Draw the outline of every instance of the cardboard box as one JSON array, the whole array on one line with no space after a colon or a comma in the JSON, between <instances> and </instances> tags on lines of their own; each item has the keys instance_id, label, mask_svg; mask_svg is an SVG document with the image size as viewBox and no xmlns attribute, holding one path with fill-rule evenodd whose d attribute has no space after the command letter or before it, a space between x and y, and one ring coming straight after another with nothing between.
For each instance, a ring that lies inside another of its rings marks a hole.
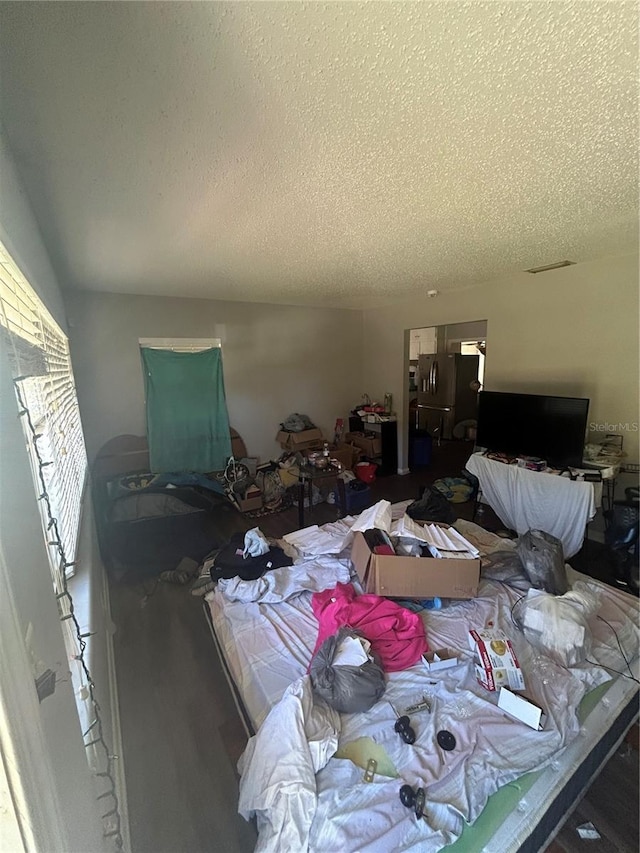
<instances>
[{"instance_id":1,"label":"cardboard box","mask_svg":"<svg viewBox=\"0 0 640 853\"><path fill-rule=\"evenodd\" d=\"M471 648L475 653L475 669L478 682L487 690L494 691L504 686L508 687L513 690L525 690L524 678L511 643L502 630L494 629L477 631L473 630L469 631L469 643Z\"/></svg>"},{"instance_id":2,"label":"cardboard box","mask_svg":"<svg viewBox=\"0 0 640 853\"><path fill-rule=\"evenodd\" d=\"M354 463L354 453L351 445L345 444L339 444L330 449L330 459L337 459L345 470L351 470Z\"/></svg>"},{"instance_id":3,"label":"cardboard box","mask_svg":"<svg viewBox=\"0 0 640 853\"><path fill-rule=\"evenodd\" d=\"M378 555L372 553L362 533L355 533L351 551L351 560L361 582L365 592L390 597L425 599L437 596L447 598L468 599L476 596L480 573L480 559L447 559Z\"/></svg>"},{"instance_id":4,"label":"cardboard box","mask_svg":"<svg viewBox=\"0 0 640 853\"><path fill-rule=\"evenodd\" d=\"M256 486L250 486L247 490L243 498L237 497L237 505L241 512L249 512L262 509L263 503L262 491Z\"/></svg>"},{"instance_id":5,"label":"cardboard box","mask_svg":"<svg viewBox=\"0 0 640 853\"><path fill-rule=\"evenodd\" d=\"M541 708L536 704L523 696L519 696L513 693L507 687L501 687L498 702L498 707L511 717L521 721L535 730L538 731L542 730L546 721L546 716Z\"/></svg>"},{"instance_id":6,"label":"cardboard box","mask_svg":"<svg viewBox=\"0 0 640 853\"><path fill-rule=\"evenodd\" d=\"M277 433L276 440L283 449L293 451L300 451L314 447L322 447L323 436L320 429L316 428L297 432L287 432L282 430Z\"/></svg>"},{"instance_id":7,"label":"cardboard box","mask_svg":"<svg viewBox=\"0 0 640 853\"><path fill-rule=\"evenodd\" d=\"M345 441L354 445L360 449L364 455L373 458L379 456L382 451L382 445L380 436L373 436L360 432L348 432L345 437Z\"/></svg>"},{"instance_id":8,"label":"cardboard box","mask_svg":"<svg viewBox=\"0 0 640 853\"><path fill-rule=\"evenodd\" d=\"M342 445L350 448L352 456L351 469L353 469L353 466L359 462L364 454L361 449L351 442Z\"/></svg>"},{"instance_id":9,"label":"cardboard box","mask_svg":"<svg viewBox=\"0 0 640 853\"><path fill-rule=\"evenodd\" d=\"M422 657L423 662L429 672L433 673L456 666L458 663L458 652L450 648L444 648L427 652Z\"/></svg>"}]
</instances>

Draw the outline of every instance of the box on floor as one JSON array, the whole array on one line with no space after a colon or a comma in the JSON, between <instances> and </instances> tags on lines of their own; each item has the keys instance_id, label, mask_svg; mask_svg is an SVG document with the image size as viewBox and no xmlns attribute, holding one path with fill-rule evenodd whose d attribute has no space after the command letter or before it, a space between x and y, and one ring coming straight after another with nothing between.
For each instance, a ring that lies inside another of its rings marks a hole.
<instances>
[{"instance_id":1,"label":"box on floor","mask_svg":"<svg viewBox=\"0 0 640 853\"><path fill-rule=\"evenodd\" d=\"M236 499L238 507L241 512L249 512L262 509L263 503L262 491L257 486L250 486L245 493L244 497L237 497Z\"/></svg>"}]
</instances>

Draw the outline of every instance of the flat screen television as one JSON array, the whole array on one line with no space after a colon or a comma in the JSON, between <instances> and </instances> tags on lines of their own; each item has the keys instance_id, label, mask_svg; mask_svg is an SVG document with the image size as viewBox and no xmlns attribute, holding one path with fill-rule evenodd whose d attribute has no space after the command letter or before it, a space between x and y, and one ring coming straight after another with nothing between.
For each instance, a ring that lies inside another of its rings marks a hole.
<instances>
[{"instance_id":1,"label":"flat screen television","mask_svg":"<svg viewBox=\"0 0 640 853\"><path fill-rule=\"evenodd\" d=\"M589 399L488 391L481 391L479 395L476 444L480 447L510 455L528 455L545 459L550 466L555 468L580 467L582 462L586 431Z\"/></svg>"}]
</instances>

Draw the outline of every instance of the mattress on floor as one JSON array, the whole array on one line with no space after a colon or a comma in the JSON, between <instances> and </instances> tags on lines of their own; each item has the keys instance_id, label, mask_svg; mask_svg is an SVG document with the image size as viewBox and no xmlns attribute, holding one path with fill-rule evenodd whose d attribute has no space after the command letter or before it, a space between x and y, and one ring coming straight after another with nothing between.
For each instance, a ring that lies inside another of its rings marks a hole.
<instances>
[{"instance_id":1,"label":"mattress on floor","mask_svg":"<svg viewBox=\"0 0 640 853\"><path fill-rule=\"evenodd\" d=\"M456 603L438 613L424 612L425 629L431 648L450 647L466 651L468 628L485 626L489 622L504 629L515 644L524 672L537 698L544 697L555 741L514 722L511 728L499 728L503 742L496 744L496 756L507 748L514 751L514 773L509 773L510 756L502 755L496 770L486 758L486 745L476 748L477 720L484 720L488 732L493 724L485 692L470 678L470 652L462 652L463 666L431 678L420 666L389 675L386 696L395 706L406 707L427 692L435 710L433 715L414 716L419 738L415 748L408 748L392 733L394 718L390 704L382 699L367 715L343 715L340 748L366 734L384 745L402 780L412 783L431 778L429 790L434 809L453 800L453 814L463 814L469 823L453 846L457 853L477 851L537 850L549 836L583 786L599 768L636 715L637 684L620 676L614 682L603 668L587 664L566 673L530 646L512 625L511 611L520 594L497 583L482 581L477 599ZM228 601L219 589L207 597L213 628L226 665L255 731L290 684L305 674L315 643L318 625L311 611L311 590L288 595L286 601ZM429 836L415 819L397 809L398 780L381 780L375 803L374 788L358 785L362 770L349 762L334 757L318 776L318 818L312 840L315 849L372 850L381 844L406 849L437 850L460 835L461 826ZM627 595L570 570L571 581L582 580L602 593L601 619L592 623L594 646L591 659L614 669L625 669L612 626L623 648L634 654L638 645L637 602ZM451 728L469 742L464 766L439 768L432 763L428 747L437 728ZM361 842L360 827L373 823L379 813L381 824L405 822L411 831L401 835L373 834L371 848ZM477 546L486 551L501 545L479 528ZM467 786L465 781L476 774L477 783ZM344 576L344 560L335 570ZM473 535L474 529L466 526L465 535ZM332 560L324 557L325 571ZM428 749L420 752L421 739ZM638 677L637 660L632 664Z\"/></svg>"},{"instance_id":2,"label":"mattress on floor","mask_svg":"<svg viewBox=\"0 0 640 853\"><path fill-rule=\"evenodd\" d=\"M257 731L270 709L279 701L287 687L306 672L317 637L318 624L311 610L311 592L303 592L292 600L278 604L266 604L251 602L226 602L221 594L209 593L207 600L217 640L222 649L226 665L239 692L252 730Z\"/></svg>"}]
</instances>

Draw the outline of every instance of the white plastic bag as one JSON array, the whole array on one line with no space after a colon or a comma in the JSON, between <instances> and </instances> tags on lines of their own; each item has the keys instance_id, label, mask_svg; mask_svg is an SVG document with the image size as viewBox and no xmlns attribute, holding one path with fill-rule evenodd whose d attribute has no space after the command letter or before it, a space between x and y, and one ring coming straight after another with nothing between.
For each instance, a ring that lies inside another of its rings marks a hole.
<instances>
[{"instance_id":1,"label":"white plastic bag","mask_svg":"<svg viewBox=\"0 0 640 853\"><path fill-rule=\"evenodd\" d=\"M540 590L530 589L519 607L514 609L514 619L528 641L562 666L569 667L577 665L590 655L591 647L591 634L588 624L588 618L599 610L600 597L584 583L578 581L572 590L558 597Z\"/></svg>"},{"instance_id":2,"label":"white plastic bag","mask_svg":"<svg viewBox=\"0 0 640 853\"><path fill-rule=\"evenodd\" d=\"M256 527L246 532L244 539L244 547L243 556L244 558L261 556L269 551L269 545L263 533Z\"/></svg>"}]
</instances>

